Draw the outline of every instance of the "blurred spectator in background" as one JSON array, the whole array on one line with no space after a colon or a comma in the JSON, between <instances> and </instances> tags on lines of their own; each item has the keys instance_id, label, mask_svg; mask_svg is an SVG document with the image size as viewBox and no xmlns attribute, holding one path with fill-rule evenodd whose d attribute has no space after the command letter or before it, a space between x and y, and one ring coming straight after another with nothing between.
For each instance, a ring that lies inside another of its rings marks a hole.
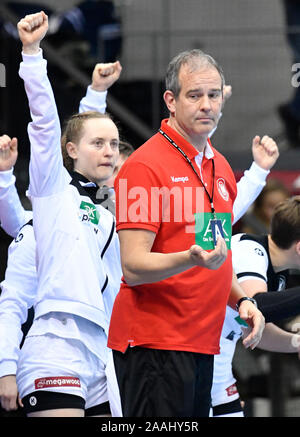
<instances>
[{"instance_id":1,"label":"blurred spectator in background","mask_svg":"<svg viewBox=\"0 0 300 437\"><path fill-rule=\"evenodd\" d=\"M49 17L49 29L47 40L53 44L57 49L61 47L65 54L71 55L74 61L80 62L86 64L86 56L93 65L95 61L104 63L116 61L121 52L122 39L121 34L121 25L115 9L114 2L109 0L86 0L82 1L74 2L75 6L63 12L57 12L49 6L44 4L25 2L5 2L6 6L16 15L18 19L27 15L43 10ZM18 35L16 27L8 21L1 21L0 17L0 27L5 29L6 32L18 40ZM86 53L82 54L83 46L85 42L87 46Z\"/></svg>"},{"instance_id":2,"label":"blurred spectator in background","mask_svg":"<svg viewBox=\"0 0 300 437\"><path fill-rule=\"evenodd\" d=\"M290 147L300 147L300 137L299 133L300 123L300 87L299 89L300 82L292 81L292 85L294 86L294 91L290 101L279 106L278 112L285 129L285 134ZM300 0L283 0L283 4L285 16L286 28L286 34L288 43L292 52L293 65L300 63ZM292 71L299 72L299 67L295 71L293 67Z\"/></svg>"},{"instance_id":3,"label":"blurred spectator in background","mask_svg":"<svg viewBox=\"0 0 300 437\"><path fill-rule=\"evenodd\" d=\"M252 233L253 234L269 233L270 229L270 224L274 209L276 205L291 195L285 185L280 181L276 179L268 179L266 184L261 193L254 203L250 211L246 213L242 220L242 228L240 232Z\"/></svg>"},{"instance_id":4,"label":"blurred spectator in background","mask_svg":"<svg viewBox=\"0 0 300 437\"><path fill-rule=\"evenodd\" d=\"M120 54L121 50L121 25L119 20L116 15L115 5L113 1L105 0L88 0L77 3L77 5L52 19L53 29L55 25L61 35L66 35L69 39L82 38L89 43L90 56L100 62L104 63L116 61ZM51 27L51 18L50 20L50 29Z\"/></svg>"},{"instance_id":5,"label":"blurred spectator in background","mask_svg":"<svg viewBox=\"0 0 300 437\"><path fill-rule=\"evenodd\" d=\"M53 14L53 9L49 6L45 6L45 3L40 4L36 2L37 3L25 2L4 2L11 12L16 15L18 19L27 15L38 12L42 9L50 18ZM4 28L7 33L13 37L18 40L18 32L16 27L12 22L2 20L2 18L0 15L0 28Z\"/></svg>"},{"instance_id":6,"label":"blurred spectator in background","mask_svg":"<svg viewBox=\"0 0 300 437\"><path fill-rule=\"evenodd\" d=\"M111 177L111 178L106 181L106 185L109 187L113 187L115 178L117 175L121 167L129 156L134 152L134 149L132 145L125 141L120 141L119 144L119 157L112 176Z\"/></svg>"}]
</instances>

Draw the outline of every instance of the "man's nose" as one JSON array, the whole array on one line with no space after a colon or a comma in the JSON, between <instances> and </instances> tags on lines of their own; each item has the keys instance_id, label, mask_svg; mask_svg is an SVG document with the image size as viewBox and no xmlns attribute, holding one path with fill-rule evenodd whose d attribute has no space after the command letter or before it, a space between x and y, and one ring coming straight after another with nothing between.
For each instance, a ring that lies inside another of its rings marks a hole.
<instances>
[{"instance_id":1,"label":"man's nose","mask_svg":"<svg viewBox=\"0 0 300 437\"><path fill-rule=\"evenodd\" d=\"M200 101L200 109L205 112L207 112L211 110L211 103L208 95L203 95Z\"/></svg>"}]
</instances>

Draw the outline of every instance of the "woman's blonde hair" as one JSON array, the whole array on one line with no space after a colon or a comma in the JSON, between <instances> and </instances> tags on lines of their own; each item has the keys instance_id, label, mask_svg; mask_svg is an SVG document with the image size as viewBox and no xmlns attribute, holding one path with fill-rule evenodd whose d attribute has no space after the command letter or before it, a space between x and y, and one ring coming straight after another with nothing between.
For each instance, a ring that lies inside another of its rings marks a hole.
<instances>
[{"instance_id":1,"label":"woman's blonde hair","mask_svg":"<svg viewBox=\"0 0 300 437\"><path fill-rule=\"evenodd\" d=\"M69 155L66 146L67 142L79 143L80 139L83 134L83 126L85 121L91 119L99 118L100 119L112 119L108 113L102 113L95 111L85 111L87 112L78 113L73 115L66 121L61 139L61 146L64 165L68 171L72 171L74 168L74 163L73 159Z\"/></svg>"}]
</instances>

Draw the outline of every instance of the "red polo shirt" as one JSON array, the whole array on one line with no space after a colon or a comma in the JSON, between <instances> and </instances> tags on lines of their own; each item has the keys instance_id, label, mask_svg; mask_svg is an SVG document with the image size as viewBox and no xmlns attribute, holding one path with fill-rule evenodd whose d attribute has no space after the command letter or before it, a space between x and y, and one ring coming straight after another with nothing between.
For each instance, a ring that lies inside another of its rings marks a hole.
<instances>
[{"instance_id":1,"label":"red polo shirt","mask_svg":"<svg viewBox=\"0 0 300 437\"><path fill-rule=\"evenodd\" d=\"M130 287L124 281L115 301L111 319L108 343L110 348L124 352L128 346L140 346L158 349L179 350L211 354L219 353L219 341L232 280L231 252L229 249L227 259L218 270L210 270L198 266L159 282ZM161 134L157 133L129 157L122 167L115 181L116 199L117 230L133 228L146 229L156 233L156 237L152 248L153 252L168 253L184 251L196 243L210 251L211 242L210 215L211 209L209 200L199 179L185 159ZM204 154L200 171L195 161L198 151L163 120L161 128L188 156L206 186L207 191L211 194L214 186L214 207L223 224L228 244L230 245L232 210L234 200L236 196L236 184L234 175L228 163L220 153L211 147L212 155ZM212 159L214 160L215 176L213 181L213 167Z\"/></svg>"}]
</instances>

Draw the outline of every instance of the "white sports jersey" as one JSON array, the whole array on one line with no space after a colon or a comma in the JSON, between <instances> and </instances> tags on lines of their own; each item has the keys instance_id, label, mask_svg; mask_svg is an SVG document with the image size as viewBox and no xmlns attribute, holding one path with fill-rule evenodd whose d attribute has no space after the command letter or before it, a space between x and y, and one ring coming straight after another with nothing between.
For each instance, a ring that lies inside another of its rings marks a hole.
<instances>
[{"instance_id":1,"label":"white sports jersey","mask_svg":"<svg viewBox=\"0 0 300 437\"><path fill-rule=\"evenodd\" d=\"M30 220L32 219L32 212L24 209L21 203L15 186L15 182L16 178L13 174L13 169L6 171L0 171L0 220L1 226L7 234L15 239L21 227Z\"/></svg>"},{"instance_id":2,"label":"white sports jersey","mask_svg":"<svg viewBox=\"0 0 300 437\"><path fill-rule=\"evenodd\" d=\"M267 249L267 236L249 238L244 234L237 234L232 237L231 243L233 268L240 283L250 279L260 280L267 284L270 290L281 290L285 288L285 278L284 274L276 274L273 269ZM214 371L212 393L212 405L214 406L229 402L238 397L237 389L232 389L236 381L232 372L232 361L237 341L242 335L242 327L245 326L245 322L239 318L238 312L227 306L225 318L220 341L220 354L215 356L214 363Z\"/></svg>"},{"instance_id":3,"label":"white sports jersey","mask_svg":"<svg viewBox=\"0 0 300 437\"><path fill-rule=\"evenodd\" d=\"M13 168L6 171L0 171L0 224L6 233L14 238L16 238L21 227L31 220L33 216L32 211L26 211L20 201L18 193L15 186L16 179L13 173ZM104 113L106 109L106 101L107 91L95 91L89 85L87 88L86 94L81 100L79 106L79 111L80 113L93 110Z\"/></svg>"},{"instance_id":4,"label":"white sports jersey","mask_svg":"<svg viewBox=\"0 0 300 437\"><path fill-rule=\"evenodd\" d=\"M7 266L5 278L1 284L0 307L0 377L10 374L15 374L19 355L19 347L23 334L20 326L26 321L28 309L34 305L37 289L36 254L36 245L32 223L32 211L25 211L20 201L15 185L15 177L12 170L0 172L0 222L5 231L16 239L9 245ZM79 112L90 110L97 110L104 113L106 106L106 92L97 92L88 87L86 95L80 102ZM109 265L108 271L111 286L115 280L114 287L118 287L119 273L118 263ZM118 247L110 245L103 260L108 263L110 258L119 259ZM78 325L80 326L80 321L75 319L78 324L68 325L68 330L65 330L70 338L79 338ZM42 325L35 326L35 330L40 329L40 334L46 331L61 335L53 324L50 329L50 323ZM95 341L89 341L89 337L84 339L87 347L94 352ZM106 306L109 312L111 311L112 299L109 299ZM31 220L30 224L24 224Z\"/></svg>"},{"instance_id":5,"label":"white sports jersey","mask_svg":"<svg viewBox=\"0 0 300 437\"><path fill-rule=\"evenodd\" d=\"M72 181L71 177L63 166L60 142L60 123L51 86L47 76L47 62L42 57L42 50L36 55L23 55L19 73L25 84L32 120L28 127L31 146L29 195L33 206L33 223L37 247L38 288L35 304L35 317L54 311L69 312L89 320L99 325L107 332L109 324L110 312L115 297L119 290L115 283L120 284L121 272L119 259L107 259L110 253L119 253L119 243L115 228L115 220L111 213L93 202L85 191L80 191ZM118 277L113 284L111 280L110 265L118 272ZM111 245L113 250L108 251Z\"/></svg>"},{"instance_id":6,"label":"white sports jersey","mask_svg":"<svg viewBox=\"0 0 300 437\"><path fill-rule=\"evenodd\" d=\"M28 309L33 305L37 287L37 279L35 257L35 242L32 225L25 225L20 231L16 239L10 245L8 251L8 262L4 280L1 284L0 307L0 377L11 374L16 374L17 364L20 350L19 347L23 336L21 325L26 321L27 317Z\"/></svg>"},{"instance_id":7,"label":"white sports jersey","mask_svg":"<svg viewBox=\"0 0 300 437\"><path fill-rule=\"evenodd\" d=\"M235 224L246 212L258 196L262 190L266 183L266 178L270 172L269 170L265 170L260 167L254 162L253 162L250 168L244 172L244 174L238 182L237 185L237 195L233 207L233 224Z\"/></svg>"}]
</instances>

